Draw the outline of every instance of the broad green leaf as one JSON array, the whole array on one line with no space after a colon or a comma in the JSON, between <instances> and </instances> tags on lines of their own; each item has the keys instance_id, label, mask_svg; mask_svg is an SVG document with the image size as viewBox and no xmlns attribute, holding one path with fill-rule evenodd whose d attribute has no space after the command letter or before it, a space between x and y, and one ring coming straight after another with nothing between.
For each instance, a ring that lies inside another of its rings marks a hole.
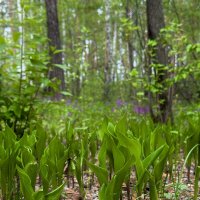
<instances>
[{"instance_id":1,"label":"broad green leaf","mask_svg":"<svg viewBox=\"0 0 200 200\"><path fill-rule=\"evenodd\" d=\"M106 192L107 186L104 182L104 185L103 183L99 190L99 200L106 200L107 199L106 196Z\"/></svg>"},{"instance_id":2,"label":"broad green leaf","mask_svg":"<svg viewBox=\"0 0 200 200\"><path fill-rule=\"evenodd\" d=\"M65 96L73 96L70 92L64 91L62 91L61 94L63 94Z\"/></svg>"},{"instance_id":3,"label":"broad green leaf","mask_svg":"<svg viewBox=\"0 0 200 200\"><path fill-rule=\"evenodd\" d=\"M165 145L163 150L159 156L159 160L156 160L156 162L154 168L154 172L155 180L156 184L160 181L162 180L162 176L163 172L167 159L167 158L169 154L169 150L170 150L168 145Z\"/></svg>"},{"instance_id":4,"label":"broad green leaf","mask_svg":"<svg viewBox=\"0 0 200 200\"><path fill-rule=\"evenodd\" d=\"M104 117L104 119L101 125L101 127L99 131L98 130L99 139L102 141L104 137L104 135L107 131L108 125L108 118L106 117Z\"/></svg>"},{"instance_id":5,"label":"broad green leaf","mask_svg":"<svg viewBox=\"0 0 200 200\"><path fill-rule=\"evenodd\" d=\"M45 195L46 193L47 195L48 191L50 184L52 174L49 174L49 168L47 164L43 163L41 163L40 170L40 174L41 174L43 189Z\"/></svg>"},{"instance_id":6,"label":"broad green leaf","mask_svg":"<svg viewBox=\"0 0 200 200\"><path fill-rule=\"evenodd\" d=\"M44 194L42 190L38 190L40 191L35 192L33 195L34 200L45 200Z\"/></svg>"},{"instance_id":7,"label":"broad green leaf","mask_svg":"<svg viewBox=\"0 0 200 200\"><path fill-rule=\"evenodd\" d=\"M15 103L13 104L9 107L9 111L13 111L15 115L19 118L20 118L21 114L21 110L19 105Z\"/></svg>"},{"instance_id":8,"label":"broad green leaf","mask_svg":"<svg viewBox=\"0 0 200 200\"><path fill-rule=\"evenodd\" d=\"M44 154L44 150L46 147L46 142L47 136L45 130L39 125L37 125L36 138L37 136L36 149L37 157L40 162L40 158L41 159L43 152Z\"/></svg>"},{"instance_id":9,"label":"broad green leaf","mask_svg":"<svg viewBox=\"0 0 200 200\"><path fill-rule=\"evenodd\" d=\"M97 166L91 163L88 163L88 165L93 172L94 172L97 177L100 184L100 185L107 184L108 182L108 171L104 168Z\"/></svg>"},{"instance_id":10,"label":"broad green leaf","mask_svg":"<svg viewBox=\"0 0 200 200\"><path fill-rule=\"evenodd\" d=\"M117 124L116 129L117 131L123 134L127 133L128 128L127 117L125 114L119 121Z\"/></svg>"},{"instance_id":11,"label":"broad green leaf","mask_svg":"<svg viewBox=\"0 0 200 200\"><path fill-rule=\"evenodd\" d=\"M32 163L28 163L25 167L24 169L27 174L29 177L31 181L32 188L35 188L35 186L37 175L37 170L38 166L36 162Z\"/></svg>"},{"instance_id":12,"label":"broad green leaf","mask_svg":"<svg viewBox=\"0 0 200 200\"><path fill-rule=\"evenodd\" d=\"M108 132L112 135L114 135L115 131L115 126L110 122L108 122L108 127L107 128Z\"/></svg>"},{"instance_id":13,"label":"broad green leaf","mask_svg":"<svg viewBox=\"0 0 200 200\"><path fill-rule=\"evenodd\" d=\"M125 164L116 174L114 177L115 181L115 183L113 191L114 195L114 199L118 200L120 196L122 188L122 185L124 181L126 178L126 177L130 172L130 170L135 161L134 156L131 156L131 157Z\"/></svg>"},{"instance_id":14,"label":"broad green leaf","mask_svg":"<svg viewBox=\"0 0 200 200\"><path fill-rule=\"evenodd\" d=\"M101 147L99 151L98 158L100 167L106 169L106 161L107 147L107 141L104 139L102 143Z\"/></svg>"},{"instance_id":15,"label":"broad green leaf","mask_svg":"<svg viewBox=\"0 0 200 200\"><path fill-rule=\"evenodd\" d=\"M112 151L114 162L114 169L115 173L116 173L123 167L125 162L125 158L123 154L119 149L114 142L112 138L110 138L110 144L112 147Z\"/></svg>"},{"instance_id":16,"label":"broad green leaf","mask_svg":"<svg viewBox=\"0 0 200 200\"><path fill-rule=\"evenodd\" d=\"M18 167L17 166L17 170L19 174L20 180L20 186L25 199L28 200L34 200L33 196L34 192L33 187L32 189L31 181L29 177L26 172L22 169Z\"/></svg>"},{"instance_id":17,"label":"broad green leaf","mask_svg":"<svg viewBox=\"0 0 200 200\"><path fill-rule=\"evenodd\" d=\"M55 161L55 159L57 159L64 156L64 147L60 140L59 141L58 136L55 136L49 144L48 148L47 149L49 154L49 158Z\"/></svg>"},{"instance_id":18,"label":"broad green leaf","mask_svg":"<svg viewBox=\"0 0 200 200\"><path fill-rule=\"evenodd\" d=\"M4 140L4 144L5 148L10 148L8 147L12 148L16 145L15 144L17 137L16 135L10 127L6 126L6 128L4 134L5 135Z\"/></svg>"},{"instance_id":19,"label":"broad green leaf","mask_svg":"<svg viewBox=\"0 0 200 200\"><path fill-rule=\"evenodd\" d=\"M22 164L24 168L28 163L36 161L35 160L35 158L32 153L30 147L24 146L23 146L21 150L21 154Z\"/></svg>"},{"instance_id":20,"label":"broad green leaf","mask_svg":"<svg viewBox=\"0 0 200 200\"><path fill-rule=\"evenodd\" d=\"M133 138L129 138L124 134L120 133L116 131L117 136L120 144L121 145L125 147L130 151L131 155L134 155L136 159L136 160L140 160L141 154L141 145L137 139Z\"/></svg>"},{"instance_id":21,"label":"broad green leaf","mask_svg":"<svg viewBox=\"0 0 200 200\"><path fill-rule=\"evenodd\" d=\"M143 168L141 171L138 167L137 170L139 171L138 176L139 174L138 181L137 185L139 185L142 181L146 172L150 166L158 157L163 150L165 146L166 145L163 145L153 152L142 161Z\"/></svg>"},{"instance_id":22,"label":"broad green leaf","mask_svg":"<svg viewBox=\"0 0 200 200\"><path fill-rule=\"evenodd\" d=\"M111 180L112 181L108 182L106 189L105 193L106 191L105 195L106 199L110 199L114 200L115 193L114 189L115 185L115 175L114 175Z\"/></svg>"},{"instance_id":23,"label":"broad green leaf","mask_svg":"<svg viewBox=\"0 0 200 200\"><path fill-rule=\"evenodd\" d=\"M149 166L155 161L162 151L164 149L165 145L162 145L162 146L158 148L158 149L153 152L142 161L143 163L144 168L147 169L148 169Z\"/></svg>"},{"instance_id":24,"label":"broad green leaf","mask_svg":"<svg viewBox=\"0 0 200 200\"><path fill-rule=\"evenodd\" d=\"M56 200L60 199L60 197L62 193L65 183L64 183L58 187L57 188L46 195L45 194L45 199L50 200Z\"/></svg>"},{"instance_id":25,"label":"broad green leaf","mask_svg":"<svg viewBox=\"0 0 200 200\"><path fill-rule=\"evenodd\" d=\"M28 135L26 132L20 140L20 144L22 148L25 146L27 146L25 147L31 151L34 150L36 141L36 137L35 134Z\"/></svg>"}]
</instances>

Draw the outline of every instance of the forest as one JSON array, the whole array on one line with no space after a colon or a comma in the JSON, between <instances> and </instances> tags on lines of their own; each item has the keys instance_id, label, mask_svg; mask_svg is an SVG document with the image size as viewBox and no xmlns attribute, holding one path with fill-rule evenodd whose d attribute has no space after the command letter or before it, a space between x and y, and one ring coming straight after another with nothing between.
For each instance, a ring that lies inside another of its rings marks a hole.
<instances>
[{"instance_id":1,"label":"forest","mask_svg":"<svg viewBox=\"0 0 200 200\"><path fill-rule=\"evenodd\" d=\"M179 200L200 199L200 11L200 0L0 0L0 199L5 200L139 200L147 199L154 200Z\"/></svg>"}]
</instances>

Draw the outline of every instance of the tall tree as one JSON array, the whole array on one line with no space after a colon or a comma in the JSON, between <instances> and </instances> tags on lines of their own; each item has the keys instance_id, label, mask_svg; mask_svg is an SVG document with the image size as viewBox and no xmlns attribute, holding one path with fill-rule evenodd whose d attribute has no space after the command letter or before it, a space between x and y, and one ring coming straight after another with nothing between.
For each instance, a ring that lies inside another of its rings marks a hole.
<instances>
[{"instance_id":1,"label":"tall tree","mask_svg":"<svg viewBox=\"0 0 200 200\"><path fill-rule=\"evenodd\" d=\"M55 65L63 64L62 63L62 53L60 52L56 52L56 50L60 50L61 48L61 42L59 29L59 25L57 9L57 0L45 0L46 7L47 23L47 32L49 40L49 54L50 58L49 71L49 78L58 85L58 87L59 91L54 91L52 87L50 89L51 92L55 92L53 98L56 100L60 100L62 97L60 91L65 89L64 70Z\"/></svg>"},{"instance_id":2,"label":"tall tree","mask_svg":"<svg viewBox=\"0 0 200 200\"><path fill-rule=\"evenodd\" d=\"M167 68L168 62L168 51L166 45L162 44L162 40L160 37L160 32L165 26L165 24L162 4L162 0L146 0L147 16L148 39L156 41L156 45L152 47L153 49L150 55L149 68L153 67L156 83L157 88L158 86L158 91L156 95L157 102L158 106L158 114L151 116L158 121L163 123L167 122L169 118L172 114L172 105L171 100L169 97L169 88L167 87L166 80L168 77L168 72ZM152 71L151 69L150 72Z\"/></svg>"},{"instance_id":3,"label":"tall tree","mask_svg":"<svg viewBox=\"0 0 200 200\"><path fill-rule=\"evenodd\" d=\"M128 38L127 44L128 48L128 53L129 63L130 71L134 68L133 63L133 50L134 50L132 42L130 35L129 33ZM126 8L125 6L126 14L126 18L131 21L133 20L133 12L130 6L131 6L131 4L130 0L126 0Z\"/></svg>"},{"instance_id":4,"label":"tall tree","mask_svg":"<svg viewBox=\"0 0 200 200\"><path fill-rule=\"evenodd\" d=\"M110 99L109 94L110 96L110 91L111 77L112 59L112 45L111 26L111 15L110 11L111 7L111 1L109 0L105 0L105 17L106 25L105 23L106 39L106 46L105 59L104 76L105 81L104 86L104 100L108 100Z\"/></svg>"},{"instance_id":5,"label":"tall tree","mask_svg":"<svg viewBox=\"0 0 200 200\"><path fill-rule=\"evenodd\" d=\"M133 41L133 31L129 31L127 34L127 40L128 56L129 70L132 71L134 67L134 59L133 54L134 50ZM129 27L131 24L133 27L133 9L131 7L131 2L130 0L126 0L126 4L125 9L126 17L129 23ZM132 100L134 96L133 96L135 92L134 92L132 84L132 82L129 87L130 87L130 97Z\"/></svg>"}]
</instances>

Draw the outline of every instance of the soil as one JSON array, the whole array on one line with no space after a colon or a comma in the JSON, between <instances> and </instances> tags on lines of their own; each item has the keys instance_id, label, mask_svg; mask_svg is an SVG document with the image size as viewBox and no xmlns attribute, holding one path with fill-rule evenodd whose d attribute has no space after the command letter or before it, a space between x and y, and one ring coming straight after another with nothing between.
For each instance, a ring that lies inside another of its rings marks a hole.
<instances>
[{"instance_id":1,"label":"soil","mask_svg":"<svg viewBox=\"0 0 200 200\"><path fill-rule=\"evenodd\" d=\"M163 198L162 196L158 199L172 200L170 199L188 200L193 199L194 193L194 179L195 181L194 165L192 165L190 170L190 174L188 174L188 169L186 168L185 167L181 178L181 174L183 163L183 159L177 166L176 171L174 168L172 175L174 177L170 177L168 173L164 173L163 175L163 179L164 189L162 193ZM85 173L83 178L85 186L85 194L86 192L85 199L88 200L99 200L98 196L99 186L97 179L94 175L92 180L92 175L87 175L89 174ZM75 178L71 177L70 177L68 182L68 186L65 187L65 195L67 195L61 199L65 200L63 199L70 200L79 200L84 199L81 195L80 196L78 184ZM133 188L135 182L135 176L134 172L133 172L130 179L130 198L128 198L127 193L127 188L125 184L123 184L122 188L123 188L121 200L135 200L140 198L137 198ZM147 187L144 193L141 198L142 199L146 199L146 200L150 199L149 196L149 188ZM179 179L179 185L178 190L176 189L177 187L176 183L178 182ZM175 198L175 193L177 192L177 198ZM200 190L199 193L198 199L200 199ZM200 186L200 182L199 180L199 184Z\"/></svg>"}]
</instances>

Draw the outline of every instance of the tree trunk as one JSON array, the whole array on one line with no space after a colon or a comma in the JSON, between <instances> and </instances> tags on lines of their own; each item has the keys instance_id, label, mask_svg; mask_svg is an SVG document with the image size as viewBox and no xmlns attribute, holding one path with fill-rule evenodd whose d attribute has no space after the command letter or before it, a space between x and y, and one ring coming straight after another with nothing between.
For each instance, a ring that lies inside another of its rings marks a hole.
<instances>
[{"instance_id":1,"label":"tree trunk","mask_svg":"<svg viewBox=\"0 0 200 200\"><path fill-rule=\"evenodd\" d=\"M131 36L129 35L127 43L129 44L127 44L128 46L128 53L129 63L130 71L134 68L133 63L133 50L134 50ZM133 14L130 8L130 0L126 0L126 9L125 7L126 13L126 18L131 21L133 20L133 16L132 16Z\"/></svg>"},{"instance_id":2,"label":"tree trunk","mask_svg":"<svg viewBox=\"0 0 200 200\"><path fill-rule=\"evenodd\" d=\"M128 38L127 44L128 50L128 60L130 73L133 70L134 66L133 61L134 63L133 50L134 52L133 41L132 34L129 33ZM126 13L126 17L129 21L133 21L133 10L131 10L130 5L131 7L130 2L131 4L130 0L126 0L126 4L125 9ZM130 99L134 99L135 95L134 92L135 94L134 88L133 90L132 82L129 87L130 87L129 92Z\"/></svg>"},{"instance_id":3,"label":"tree trunk","mask_svg":"<svg viewBox=\"0 0 200 200\"><path fill-rule=\"evenodd\" d=\"M57 89L56 90L51 87L48 91L53 92L53 99L55 100L59 100L63 97L62 96L60 92L61 91L65 89L64 73L63 69L60 68L54 65L58 64L62 64L62 53L55 53L55 50L60 50L61 48L61 42L59 29L59 25L57 9L57 0L45 0L46 7L47 23L47 33L49 40L49 54L50 58L49 69L49 73L48 75L51 81L57 85Z\"/></svg>"},{"instance_id":4,"label":"tree trunk","mask_svg":"<svg viewBox=\"0 0 200 200\"><path fill-rule=\"evenodd\" d=\"M158 112L156 116L152 116L158 121L163 123L167 122L170 117L171 117L172 103L171 103L168 95L169 93L169 89L166 84L166 80L168 77L168 72L166 68L168 64L168 51L165 45L163 45L161 40L157 40L159 39L160 30L165 27L164 17L162 5L162 0L147 0L146 5L147 3L147 18L148 34L148 38L151 40L157 41L157 45L154 47L149 60L149 66L151 69L152 65L154 65L156 84L159 85L159 90L156 96L158 107Z\"/></svg>"},{"instance_id":5,"label":"tree trunk","mask_svg":"<svg viewBox=\"0 0 200 200\"><path fill-rule=\"evenodd\" d=\"M110 99L110 91L111 77L112 59L112 43L111 32L110 11L111 1L109 0L105 0L105 17L106 23L105 27L106 31L106 46L105 59L104 76L104 98L102 98L106 101L109 101Z\"/></svg>"}]
</instances>

